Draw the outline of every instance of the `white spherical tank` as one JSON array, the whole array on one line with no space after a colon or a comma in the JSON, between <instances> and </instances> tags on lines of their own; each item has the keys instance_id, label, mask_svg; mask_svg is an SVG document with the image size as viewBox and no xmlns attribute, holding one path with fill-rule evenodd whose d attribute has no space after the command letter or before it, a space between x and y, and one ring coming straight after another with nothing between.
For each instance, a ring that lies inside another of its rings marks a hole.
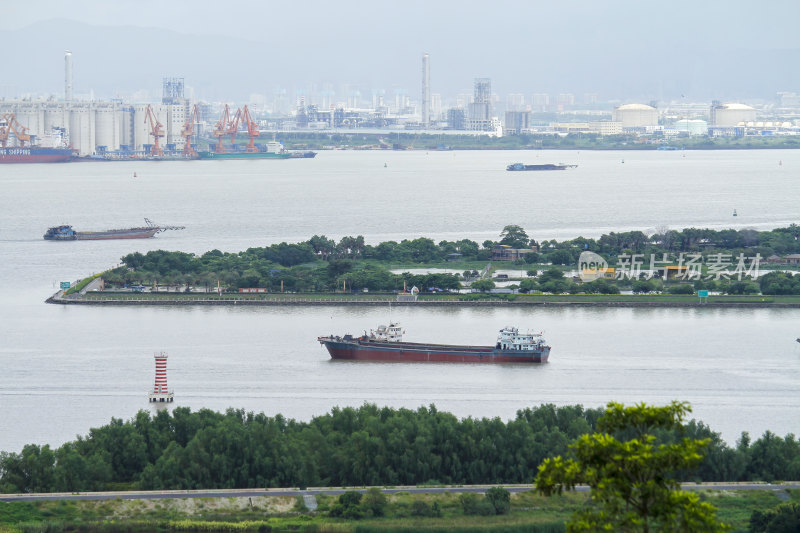
<instances>
[{"instance_id":1,"label":"white spherical tank","mask_svg":"<svg viewBox=\"0 0 800 533\"><path fill-rule=\"evenodd\" d=\"M643 104L625 104L614 109L612 113L612 121L620 122L623 128L641 128L654 127L658 126L658 122L659 114L657 109L651 106Z\"/></svg>"},{"instance_id":2,"label":"white spherical tank","mask_svg":"<svg viewBox=\"0 0 800 533\"><path fill-rule=\"evenodd\" d=\"M711 121L713 126L734 127L740 123L753 122L756 118L756 110L752 107L745 104L735 103L724 103L726 104L713 105L711 109Z\"/></svg>"}]
</instances>

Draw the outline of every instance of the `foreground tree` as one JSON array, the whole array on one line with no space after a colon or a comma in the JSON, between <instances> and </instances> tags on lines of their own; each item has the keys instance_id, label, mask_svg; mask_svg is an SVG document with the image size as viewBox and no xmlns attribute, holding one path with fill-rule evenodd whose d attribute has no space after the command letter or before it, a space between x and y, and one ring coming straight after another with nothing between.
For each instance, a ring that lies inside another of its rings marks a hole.
<instances>
[{"instance_id":1,"label":"foreground tree","mask_svg":"<svg viewBox=\"0 0 800 533\"><path fill-rule=\"evenodd\" d=\"M608 404L605 414L597 422L598 433L581 435L570 447L575 459L547 458L540 466L535 482L538 491L546 495L559 494L565 489L573 489L577 483L587 483L591 488L591 506L576 513L567 524L567 532L590 531L639 532L662 531L703 532L725 531L728 527L716 521L714 506L699 501L699 495L682 490L675 476L678 471L695 467L701 460L709 440L683 438L678 442L656 443L655 430L680 430L685 415L692 411L687 403L673 402L664 408L642 404L631 407L612 402Z\"/></svg>"}]
</instances>

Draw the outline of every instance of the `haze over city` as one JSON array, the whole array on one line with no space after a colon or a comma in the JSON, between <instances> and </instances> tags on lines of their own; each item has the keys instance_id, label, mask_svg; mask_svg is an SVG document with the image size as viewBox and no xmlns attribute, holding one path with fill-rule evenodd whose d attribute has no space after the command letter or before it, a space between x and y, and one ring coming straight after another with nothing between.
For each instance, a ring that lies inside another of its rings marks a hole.
<instances>
[{"instance_id":1,"label":"haze over city","mask_svg":"<svg viewBox=\"0 0 800 533\"><path fill-rule=\"evenodd\" d=\"M495 94L522 93L595 93L600 101L703 100L771 99L779 91L798 91L800 75L793 66L800 62L800 38L795 27L800 5L790 0L757 3L736 1L645 3L624 1L598 2L581 1L559 6L549 2L436 2L372 3L355 1L287 3L213 2L63 2L49 1L5 6L0 32L5 43L15 43L16 52L5 57L0 97L63 96L63 52L69 48L75 56L75 93L101 98L160 97L162 77L181 76L197 99L245 101L253 94L270 95L282 89L292 96L324 88L344 99L343 91L404 93L416 100L420 92L420 57L423 52L431 55L431 90L446 99L471 92L474 77L491 77Z\"/></svg>"}]
</instances>

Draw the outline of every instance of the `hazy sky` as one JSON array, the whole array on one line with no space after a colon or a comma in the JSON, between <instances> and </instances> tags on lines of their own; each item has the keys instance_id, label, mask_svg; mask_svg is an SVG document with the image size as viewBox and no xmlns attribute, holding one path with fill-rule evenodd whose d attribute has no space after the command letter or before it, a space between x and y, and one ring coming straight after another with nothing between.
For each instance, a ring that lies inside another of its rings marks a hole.
<instances>
[{"instance_id":1,"label":"hazy sky","mask_svg":"<svg viewBox=\"0 0 800 533\"><path fill-rule=\"evenodd\" d=\"M448 95L471 91L473 77L491 77L497 94L547 92L599 92L601 99L656 99L685 95L692 98L769 97L781 89L799 92L800 0L735 1L675 0L667 2L598 0L588 1L464 1L410 0L390 2L349 0L289 2L119 0L44 0L6 3L0 23L0 35L6 43L19 43L31 61L13 63L0 84L28 91L61 91L63 49L75 52L76 90L92 88L100 94L158 87L162 76L185 76L187 84L213 97L268 93L279 87L295 90L327 83L387 91L406 90L415 100L419 92L421 53L430 52L432 90Z\"/></svg>"}]
</instances>

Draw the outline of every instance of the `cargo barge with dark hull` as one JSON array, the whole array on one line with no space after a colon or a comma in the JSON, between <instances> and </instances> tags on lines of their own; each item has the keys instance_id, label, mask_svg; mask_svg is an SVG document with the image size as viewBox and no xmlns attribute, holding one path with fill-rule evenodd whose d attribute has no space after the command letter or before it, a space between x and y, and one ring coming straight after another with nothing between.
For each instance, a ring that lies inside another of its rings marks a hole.
<instances>
[{"instance_id":1,"label":"cargo barge with dark hull","mask_svg":"<svg viewBox=\"0 0 800 533\"><path fill-rule=\"evenodd\" d=\"M401 362L508 363L546 363L549 357L550 349L540 333L520 333L516 327L507 327L500 330L495 346L444 345L440 344L402 342L402 330L398 324L391 324L387 327L382 325L377 330L356 338L353 335L318 337L320 344L326 347L332 359L368 361Z\"/></svg>"},{"instance_id":2,"label":"cargo barge with dark hull","mask_svg":"<svg viewBox=\"0 0 800 533\"><path fill-rule=\"evenodd\" d=\"M578 167L574 164L565 164L561 163L557 164L544 164L528 165L521 163L515 163L507 166L507 171L538 171L561 170Z\"/></svg>"},{"instance_id":3,"label":"cargo barge with dark hull","mask_svg":"<svg viewBox=\"0 0 800 533\"><path fill-rule=\"evenodd\" d=\"M57 226L49 228L43 237L46 240L62 241L85 240L137 239L154 237L157 233L169 230L179 230L185 228L182 226L161 226L153 224L150 220L145 219L147 226L121 229L115 229L100 231L84 231L86 232L75 231L72 226L68 225Z\"/></svg>"}]
</instances>

